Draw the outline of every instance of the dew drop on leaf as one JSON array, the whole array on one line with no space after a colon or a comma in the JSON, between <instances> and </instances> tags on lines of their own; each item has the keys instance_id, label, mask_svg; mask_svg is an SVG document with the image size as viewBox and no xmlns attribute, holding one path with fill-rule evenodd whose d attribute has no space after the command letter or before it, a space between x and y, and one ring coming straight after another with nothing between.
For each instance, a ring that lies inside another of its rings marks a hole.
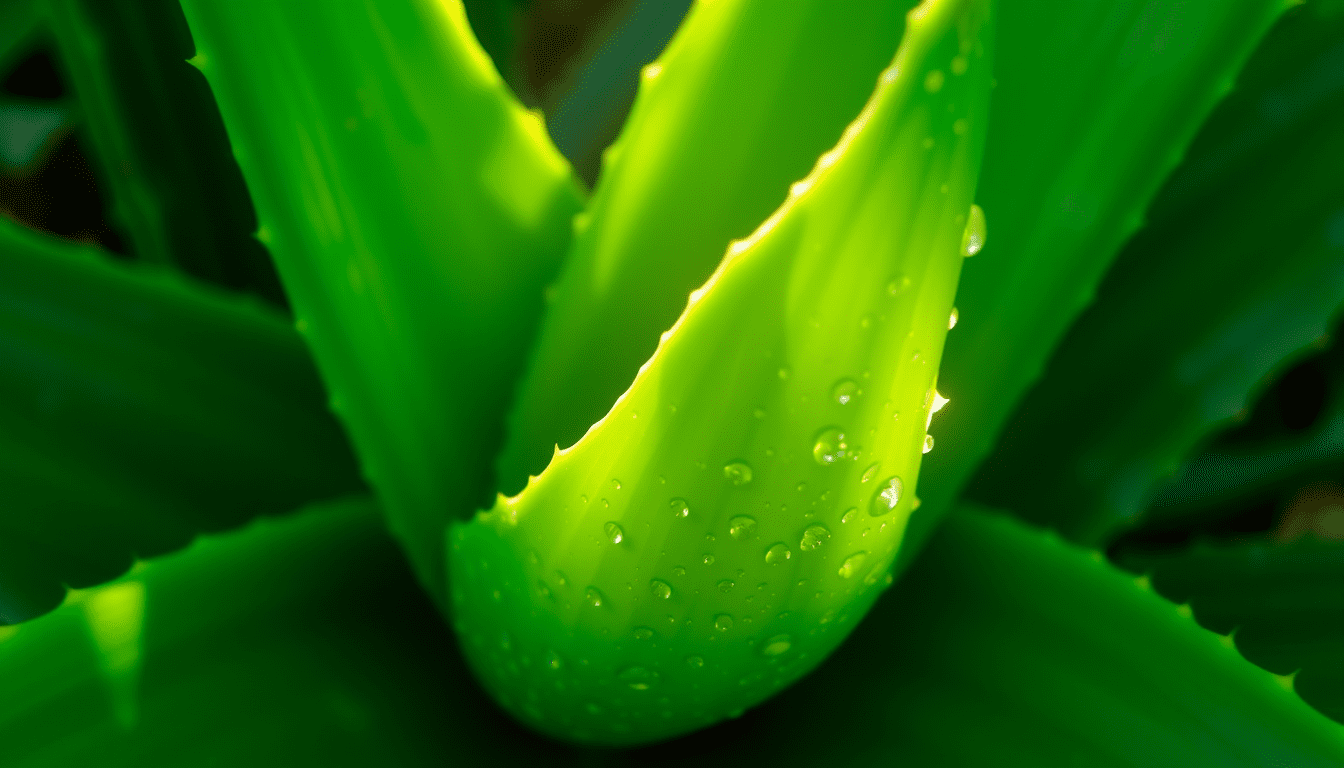
<instances>
[{"instance_id":1,"label":"dew drop on leaf","mask_svg":"<svg viewBox=\"0 0 1344 768\"><path fill-rule=\"evenodd\" d=\"M799 545L801 550L806 551L812 551L817 549L823 545L831 536L831 532L824 525L818 524L814 524L807 527L804 531Z\"/></svg>"},{"instance_id":2,"label":"dew drop on leaf","mask_svg":"<svg viewBox=\"0 0 1344 768\"><path fill-rule=\"evenodd\" d=\"M685 499L679 498L674 498L670 500L670 505L675 518L686 518L689 514L689 506Z\"/></svg>"},{"instance_id":3,"label":"dew drop on leaf","mask_svg":"<svg viewBox=\"0 0 1344 768\"><path fill-rule=\"evenodd\" d=\"M745 485L751 482L753 475L751 467L744 462L738 461L734 461L725 465L723 469L724 477L731 483L736 486L740 486Z\"/></svg>"},{"instance_id":4,"label":"dew drop on leaf","mask_svg":"<svg viewBox=\"0 0 1344 768\"><path fill-rule=\"evenodd\" d=\"M608 540L614 544L618 544L622 542L624 538L624 532L620 525L614 521L608 521L604 526L604 532Z\"/></svg>"},{"instance_id":5,"label":"dew drop on leaf","mask_svg":"<svg viewBox=\"0 0 1344 768\"><path fill-rule=\"evenodd\" d=\"M935 441L932 435L926 434L924 438L922 449L922 453L927 454L933 449Z\"/></svg>"},{"instance_id":6,"label":"dew drop on leaf","mask_svg":"<svg viewBox=\"0 0 1344 768\"><path fill-rule=\"evenodd\" d=\"M772 637L766 640L761 650L762 654L768 657L775 657L786 653L791 647L791 637L787 634L780 634Z\"/></svg>"},{"instance_id":7,"label":"dew drop on leaf","mask_svg":"<svg viewBox=\"0 0 1344 768\"><path fill-rule=\"evenodd\" d=\"M855 506L846 511L840 519L842 524L851 522L857 514L858 510Z\"/></svg>"},{"instance_id":8,"label":"dew drop on leaf","mask_svg":"<svg viewBox=\"0 0 1344 768\"><path fill-rule=\"evenodd\" d=\"M949 316L948 327L949 330L954 329L959 320L959 312L957 308L953 307Z\"/></svg>"},{"instance_id":9,"label":"dew drop on leaf","mask_svg":"<svg viewBox=\"0 0 1344 768\"><path fill-rule=\"evenodd\" d=\"M661 599L669 599L672 594L672 588L667 582L657 579L650 579L650 589L654 597Z\"/></svg>"},{"instance_id":10,"label":"dew drop on leaf","mask_svg":"<svg viewBox=\"0 0 1344 768\"><path fill-rule=\"evenodd\" d=\"M791 558L791 552L783 542L777 542L768 548L765 555L765 562L770 565L776 565L785 562Z\"/></svg>"},{"instance_id":11,"label":"dew drop on leaf","mask_svg":"<svg viewBox=\"0 0 1344 768\"><path fill-rule=\"evenodd\" d=\"M715 629L721 632L725 632L732 628L734 623L734 620L732 616L728 614L717 614L714 619L714 625Z\"/></svg>"},{"instance_id":12,"label":"dew drop on leaf","mask_svg":"<svg viewBox=\"0 0 1344 768\"><path fill-rule=\"evenodd\" d=\"M703 667L705 663L703 657L693 655L686 657L685 660L688 666L698 669Z\"/></svg>"},{"instance_id":13,"label":"dew drop on leaf","mask_svg":"<svg viewBox=\"0 0 1344 768\"><path fill-rule=\"evenodd\" d=\"M848 447L844 433L838 427L829 427L818 433L814 441L812 452L813 457L818 465L827 466L834 464L849 455Z\"/></svg>"},{"instance_id":14,"label":"dew drop on leaf","mask_svg":"<svg viewBox=\"0 0 1344 768\"><path fill-rule=\"evenodd\" d=\"M861 483L866 483L870 482L875 478L880 467L880 463L876 462L867 467L860 478Z\"/></svg>"},{"instance_id":15,"label":"dew drop on leaf","mask_svg":"<svg viewBox=\"0 0 1344 768\"><path fill-rule=\"evenodd\" d=\"M852 577L862 565L867 555L866 551L859 551L847 557L843 562L838 571L838 575L847 579Z\"/></svg>"},{"instance_id":16,"label":"dew drop on leaf","mask_svg":"<svg viewBox=\"0 0 1344 768\"><path fill-rule=\"evenodd\" d=\"M604 600L602 593L595 587L590 586L585 591L584 599L587 604L592 607L602 607Z\"/></svg>"},{"instance_id":17,"label":"dew drop on leaf","mask_svg":"<svg viewBox=\"0 0 1344 768\"><path fill-rule=\"evenodd\" d=\"M634 690L647 690L657 684L659 677L658 673L639 666L630 666L618 672L617 677L630 688Z\"/></svg>"},{"instance_id":18,"label":"dew drop on leaf","mask_svg":"<svg viewBox=\"0 0 1344 768\"><path fill-rule=\"evenodd\" d=\"M634 638L638 640L647 640L652 638L655 634L652 628L645 626L634 627L633 634Z\"/></svg>"},{"instance_id":19,"label":"dew drop on leaf","mask_svg":"<svg viewBox=\"0 0 1344 768\"><path fill-rule=\"evenodd\" d=\"M873 516L881 516L893 510L899 502L903 493L903 482L899 476L893 475L882 482L873 496L869 512Z\"/></svg>"},{"instance_id":20,"label":"dew drop on leaf","mask_svg":"<svg viewBox=\"0 0 1344 768\"><path fill-rule=\"evenodd\" d=\"M726 593L730 592L735 585L734 582L728 579L724 579L720 581L716 585L721 592Z\"/></svg>"},{"instance_id":21,"label":"dew drop on leaf","mask_svg":"<svg viewBox=\"0 0 1344 768\"><path fill-rule=\"evenodd\" d=\"M832 393L832 399L840 405L845 405L850 403L861 394L858 384L851 379L846 378L839 381L833 386Z\"/></svg>"},{"instance_id":22,"label":"dew drop on leaf","mask_svg":"<svg viewBox=\"0 0 1344 768\"><path fill-rule=\"evenodd\" d=\"M972 204L963 234L961 248L962 255L967 257L974 256L982 249L986 239L987 231L985 215L979 205Z\"/></svg>"},{"instance_id":23,"label":"dew drop on leaf","mask_svg":"<svg viewBox=\"0 0 1344 768\"><path fill-rule=\"evenodd\" d=\"M755 519L749 516L741 515L733 517L729 521L729 533L736 540L740 541L749 538L754 534L757 523Z\"/></svg>"}]
</instances>

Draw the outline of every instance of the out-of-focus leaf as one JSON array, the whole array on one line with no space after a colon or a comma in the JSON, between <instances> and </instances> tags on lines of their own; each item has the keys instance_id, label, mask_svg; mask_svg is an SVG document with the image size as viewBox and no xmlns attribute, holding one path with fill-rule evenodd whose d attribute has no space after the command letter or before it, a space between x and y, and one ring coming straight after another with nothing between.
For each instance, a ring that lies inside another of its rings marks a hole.
<instances>
[{"instance_id":1,"label":"out-of-focus leaf","mask_svg":"<svg viewBox=\"0 0 1344 768\"><path fill-rule=\"evenodd\" d=\"M133 560L183 547L197 532L226 529L259 514L285 513L308 501L345 494L363 487L347 441L326 407L326 396L301 339L282 317L256 303L186 282L161 270L137 269L0 219L0 496L0 625L24 620L58 605L67 586L87 587L124 573Z\"/></svg>"},{"instance_id":2,"label":"out-of-focus leaf","mask_svg":"<svg viewBox=\"0 0 1344 768\"><path fill-rule=\"evenodd\" d=\"M549 463L555 446L571 446L612 407L685 306L687 295L709 277L732 239L745 237L784 200L789 184L803 177L822 152L833 146L871 92L876 76L896 51L908 2L841 4L820 1L728 0L696 5L661 58L645 70L641 91L621 138L607 151L603 173L588 213L580 219L572 250L547 312L539 342L511 414L508 441L499 462L501 490L513 494Z\"/></svg>"},{"instance_id":3,"label":"out-of-focus leaf","mask_svg":"<svg viewBox=\"0 0 1344 768\"><path fill-rule=\"evenodd\" d=\"M256 229L256 219L209 90L201 74L183 60L192 55L191 40L177 0L138 0L129 3L100 0L43 0L43 15L53 34L61 64L85 117L83 127L90 137L110 195L112 217L126 228L133 254L142 260L173 265L194 276L234 288L247 289L283 306L285 300L268 253L250 236Z\"/></svg>"},{"instance_id":4,"label":"out-of-focus leaf","mask_svg":"<svg viewBox=\"0 0 1344 768\"><path fill-rule=\"evenodd\" d=\"M1180 4L1162 0L1059 3L1048 0L1005 2L998 22L1001 45L982 180L976 197L988 216L988 247L967 266L958 293L959 323L950 336L939 377L940 389L951 401L932 433L938 444L925 461L920 485L924 504L910 522L911 543L897 567L904 567L994 444L1019 395L1037 378L1053 348L1076 315L1090 302L1094 288L1127 237L1138 228L1142 211L1261 36L1286 4L1283 0L1194 0Z\"/></svg>"},{"instance_id":5,"label":"out-of-focus leaf","mask_svg":"<svg viewBox=\"0 0 1344 768\"><path fill-rule=\"evenodd\" d=\"M36 7L38 0L7 0L0 4L0 73L7 73L16 61L16 57L23 53L25 43L37 25L38 15Z\"/></svg>"},{"instance_id":6,"label":"out-of-focus leaf","mask_svg":"<svg viewBox=\"0 0 1344 768\"><path fill-rule=\"evenodd\" d=\"M459 0L398 0L380 3L275 3L265 0L183 3L199 51L193 60L210 82L262 223L257 237L269 247L340 416L348 426L367 476L428 590L443 597L443 536L447 521L488 503L493 458L502 440L503 418L542 307L542 288L554 275L581 200L567 165L547 139L541 119L518 106L472 36Z\"/></svg>"},{"instance_id":7,"label":"out-of-focus leaf","mask_svg":"<svg viewBox=\"0 0 1344 768\"><path fill-rule=\"evenodd\" d=\"M453 528L449 558L454 619L469 660L490 692L521 719L543 732L586 743L640 743L684 733L754 706L822 661L865 614L902 543L905 520L918 504L915 485L929 418L937 403L933 386L957 278L987 117L993 49L987 1L934 0L911 11L904 40L863 112L777 211L748 238L736 243L608 414L516 496Z\"/></svg>"},{"instance_id":8,"label":"out-of-focus leaf","mask_svg":"<svg viewBox=\"0 0 1344 768\"><path fill-rule=\"evenodd\" d=\"M595 766L837 765L1185 767L1290 765L1294 768L1335 767L1344 757L1340 730L1171 606L1087 554L1010 521L977 515L957 516L941 529L918 563L841 650L815 674L757 711L688 738L632 751L574 749L528 734L490 706L471 683L448 635L366 503L349 501L197 542L191 549L148 564L117 584L84 593L51 616L0 634L0 732L7 768L84 765L136 768L294 764L417 766L456 764ZM108 618L132 619L111 633Z\"/></svg>"},{"instance_id":9,"label":"out-of-focus leaf","mask_svg":"<svg viewBox=\"0 0 1344 768\"><path fill-rule=\"evenodd\" d=\"M1291 542L1259 541L1201 545L1179 552L1130 551L1119 558L1122 567L1148 574L1154 589L1171 600L1189 604L1200 624L1220 634L1233 633L1237 648L1248 659L1279 675L1294 675L1293 687L1306 701L1337 721L1344 722L1344 541L1331 541L1308 535Z\"/></svg>"},{"instance_id":10,"label":"out-of-focus leaf","mask_svg":"<svg viewBox=\"0 0 1344 768\"><path fill-rule=\"evenodd\" d=\"M1344 295L1344 135L1344 7L1328 16L1315 5L1299 7L1282 19L1242 72L1238 89L1215 111L1151 208L1148 227L1132 239L1101 286L1097 303L1081 316L1055 354L1041 383L1025 398L971 492L978 498L1019 510L1081 542L1096 544L1133 524L1150 499L1153 488L1209 430L1248 408L1248 398L1274 368L1321 338Z\"/></svg>"}]
</instances>

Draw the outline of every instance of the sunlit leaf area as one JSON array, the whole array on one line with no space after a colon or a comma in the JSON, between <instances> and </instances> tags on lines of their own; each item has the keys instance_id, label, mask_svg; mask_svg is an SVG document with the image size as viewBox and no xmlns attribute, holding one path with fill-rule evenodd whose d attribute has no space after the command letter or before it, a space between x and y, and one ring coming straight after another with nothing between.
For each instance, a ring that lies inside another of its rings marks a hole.
<instances>
[{"instance_id":1,"label":"sunlit leaf area","mask_svg":"<svg viewBox=\"0 0 1344 768\"><path fill-rule=\"evenodd\" d=\"M1064 768L1344 765L1344 350L1336 335L1344 302L1344 0L0 0L0 767L350 766L1010 766Z\"/></svg>"}]
</instances>

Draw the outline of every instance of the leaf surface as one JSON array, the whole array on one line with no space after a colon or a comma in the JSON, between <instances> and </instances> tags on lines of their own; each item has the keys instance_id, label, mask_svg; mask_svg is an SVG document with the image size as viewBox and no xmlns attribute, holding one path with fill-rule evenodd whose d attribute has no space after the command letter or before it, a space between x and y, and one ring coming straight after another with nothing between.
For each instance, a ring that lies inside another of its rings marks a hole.
<instances>
[{"instance_id":1,"label":"leaf surface","mask_svg":"<svg viewBox=\"0 0 1344 768\"><path fill-rule=\"evenodd\" d=\"M196 62L211 84L260 218L258 237L271 250L304 333L369 478L428 590L443 597L442 538L446 522L486 504L506 407L542 306L542 287L553 277L581 201L568 167L547 139L540 118L519 107L472 36L459 1L410 0L386 3L279 4L261 0L220 3L189 0L183 4L197 47Z\"/></svg>"},{"instance_id":2,"label":"leaf surface","mask_svg":"<svg viewBox=\"0 0 1344 768\"><path fill-rule=\"evenodd\" d=\"M790 184L805 176L819 155L833 146L871 92L876 76L896 51L909 2L835 4L814 0L780 3L763 0L730 0L696 5L660 59L644 69L640 93L620 138L606 151L602 175L589 209L576 225L576 235L566 266L553 292L538 343L511 415L508 441L499 460L501 491L514 494L549 463L555 446L570 447L609 410L685 307L686 297L712 274L731 240L748 236L784 199Z\"/></svg>"},{"instance_id":3,"label":"leaf surface","mask_svg":"<svg viewBox=\"0 0 1344 768\"><path fill-rule=\"evenodd\" d=\"M194 284L162 270L121 265L98 253L0 220L0 439L0 625L22 621L59 604L67 586L88 587L123 573L136 557L150 557L185 545L196 533L233 527L256 515L287 512L311 500L345 494L363 487L347 440L326 406L326 396L302 341L280 314L253 301Z\"/></svg>"},{"instance_id":4,"label":"leaf surface","mask_svg":"<svg viewBox=\"0 0 1344 768\"><path fill-rule=\"evenodd\" d=\"M1090 302L1097 283L1128 236L1138 228L1142 211L1218 99L1230 89L1233 77L1285 4L1277 0L1204 0L1175 4L1161 0L1067 4L1035 0L1005 4L997 25L1003 49L996 61L991 123L978 199L988 218L987 248L967 266L956 298L961 320L949 339L939 379L950 404L932 431L938 446L926 459L921 480L925 503L910 523L911 542L897 567L903 568L995 443L1019 396L1035 381L1056 344L1078 313Z\"/></svg>"},{"instance_id":5,"label":"leaf surface","mask_svg":"<svg viewBox=\"0 0 1344 768\"><path fill-rule=\"evenodd\" d=\"M1249 399L1273 371L1323 338L1344 295L1344 180L1336 170L1344 166L1344 8L1299 7L1282 19L1241 74L1239 87L1212 115L1152 206L1147 227L1131 240L1100 287L1097 303L1081 316L1055 354L1042 381L1023 402L1005 430L1005 438L977 480L973 496L1026 513L1084 543L1103 543L1137 522L1159 481L1169 475L1202 437L1249 408Z\"/></svg>"}]
</instances>

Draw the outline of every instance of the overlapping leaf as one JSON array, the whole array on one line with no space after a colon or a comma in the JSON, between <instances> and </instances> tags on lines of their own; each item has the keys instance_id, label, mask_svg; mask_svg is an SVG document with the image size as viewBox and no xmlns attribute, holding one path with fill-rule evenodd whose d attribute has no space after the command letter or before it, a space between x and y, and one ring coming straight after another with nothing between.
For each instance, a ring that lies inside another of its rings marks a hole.
<instances>
[{"instance_id":1,"label":"overlapping leaf","mask_svg":"<svg viewBox=\"0 0 1344 768\"><path fill-rule=\"evenodd\" d=\"M269 247L337 410L349 429L364 468L428 590L442 597L442 537L447 521L485 503L504 416L542 305L541 289L553 276L580 201L566 164L547 139L540 119L518 107L472 36L459 2L277 4L264 0L218 3L189 0L183 4L198 48L193 62L208 76L260 218L259 239Z\"/></svg>"},{"instance_id":2,"label":"overlapping leaf","mask_svg":"<svg viewBox=\"0 0 1344 768\"><path fill-rule=\"evenodd\" d=\"M1344 179L1336 170L1344 166L1344 8L1302 7L1283 18L1242 74L1238 90L1214 113L1154 204L1147 228L1130 242L1101 287L1098 302L1078 320L1052 360L1043 380L1022 404L973 492L979 497L1020 510L1084 542L1100 542L1133 523L1150 499L1153 488L1213 426L1247 410L1248 398L1270 372L1323 337L1344 295ZM1035 472L1043 463L1055 471Z\"/></svg>"},{"instance_id":3,"label":"overlapping leaf","mask_svg":"<svg viewBox=\"0 0 1344 768\"><path fill-rule=\"evenodd\" d=\"M133 560L181 547L198 532L231 527L255 515L286 512L309 501L347 493L363 486L345 437L327 409L326 396L302 341L283 318L253 301L225 295L162 272L116 264L100 254L0 220L0 434L0 625L21 621L59 604L67 586L86 587L122 574Z\"/></svg>"}]
</instances>

